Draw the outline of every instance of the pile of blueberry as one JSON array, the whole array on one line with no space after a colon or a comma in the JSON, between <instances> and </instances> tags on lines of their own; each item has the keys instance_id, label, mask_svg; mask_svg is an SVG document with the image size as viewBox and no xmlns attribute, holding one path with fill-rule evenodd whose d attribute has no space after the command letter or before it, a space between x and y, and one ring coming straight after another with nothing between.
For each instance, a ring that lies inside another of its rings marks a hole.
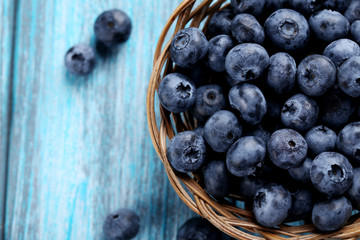
<instances>
[{"instance_id":1,"label":"pile of blueberry","mask_svg":"<svg viewBox=\"0 0 360 240\"><path fill-rule=\"evenodd\" d=\"M176 33L170 45L170 57L176 65L175 70L164 77L158 87L158 96L161 104L169 112L176 113L189 112L196 120L194 130L177 133L167 144L167 157L174 170L184 173L196 172L202 178L200 182L209 195L220 201L231 195L238 195L246 198L246 206L251 207L258 223L267 227L274 227L285 221L293 221L301 219L312 222L318 230L327 232L339 229L346 223L354 209L360 209L360 46L360 11L360 0L339 0L232 0L230 9L221 10L212 16L205 35L199 28L185 28Z\"/></svg>"}]
</instances>

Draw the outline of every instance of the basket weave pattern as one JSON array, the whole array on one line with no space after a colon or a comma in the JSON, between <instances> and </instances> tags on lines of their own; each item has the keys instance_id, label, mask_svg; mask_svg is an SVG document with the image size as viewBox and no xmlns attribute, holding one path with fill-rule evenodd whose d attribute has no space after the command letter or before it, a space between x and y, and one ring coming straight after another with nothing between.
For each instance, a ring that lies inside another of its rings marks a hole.
<instances>
[{"instance_id":1,"label":"basket weave pattern","mask_svg":"<svg viewBox=\"0 0 360 240\"><path fill-rule=\"evenodd\" d=\"M226 0L204 0L193 10L196 0L184 0L177 8L170 17L160 36L157 47L155 52L153 70L148 88L147 101L147 117L150 133L154 147L164 166L170 182L172 186L181 199L195 212L199 215L205 218L222 231L231 236L237 239L323 239L331 238L342 239L358 239L357 236L360 236L360 218L359 214L353 215L349 220L347 226L338 231L330 233L321 233L317 232L312 224L308 224L294 227L284 224L279 226L279 228L268 228L258 225L255 220L251 210L235 207L228 203L224 202L218 202L208 195L201 186L199 179L196 175L191 175L174 172L170 165L166 156L166 138L171 139L175 134L174 125L177 132L194 129L194 120L188 113L180 114L173 114L164 109L161 105L155 106L155 93L162 79L165 75L174 71L174 65L170 57L170 42L165 44L165 40L166 36L174 36L176 32L184 28L189 22L191 27L199 27L200 23L204 21L204 31L206 29L208 22L212 15L220 9L228 7L228 4L224 4ZM156 120L155 107L160 108L161 121L159 127ZM169 33L170 27L175 23L175 29L174 33ZM241 197L232 196L240 201ZM192 198L188 193L192 193ZM185 190L184 186L189 190Z\"/></svg>"}]
</instances>

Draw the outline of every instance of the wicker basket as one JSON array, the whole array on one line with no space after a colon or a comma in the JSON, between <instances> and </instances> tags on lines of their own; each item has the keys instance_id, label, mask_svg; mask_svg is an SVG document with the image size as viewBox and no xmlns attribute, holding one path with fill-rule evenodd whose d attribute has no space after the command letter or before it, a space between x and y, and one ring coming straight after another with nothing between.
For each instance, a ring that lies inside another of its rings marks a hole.
<instances>
[{"instance_id":1,"label":"wicker basket","mask_svg":"<svg viewBox=\"0 0 360 240\"><path fill-rule=\"evenodd\" d=\"M284 224L276 228L266 228L257 224L251 211L252 210L239 208L229 203L216 201L205 192L199 183L199 178L195 175L191 175L174 172L170 165L166 156L166 138L171 139L175 135L174 125L177 133L178 132L194 128L195 121L189 113L179 114L173 114L164 109L161 105L155 106L155 93L162 78L167 74L174 71L174 65L170 58L170 41L164 45L165 37L171 34L172 38L177 31L184 28L189 22L192 27L199 27L200 23L204 22L203 27L206 31L207 24L212 15L220 9L228 7L224 0L204 0L193 10L196 0L184 0L172 14L162 32L155 53L153 69L148 89L147 100L147 114L149 129L153 144L157 153L164 165L170 182L176 192L183 201L195 212L208 220L219 229L225 233L237 239L324 239L328 238L345 239L359 239L355 236L360 236L360 214L352 215L347 225L339 231L324 234L316 231L313 225L309 224L297 226L291 226ZM160 108L161 121L159 125L156 120L155 107ZM175 23L174 33L169 33L169 29ZM241 200L241 197L236 200Z\"/></svg>"}]
</instances>

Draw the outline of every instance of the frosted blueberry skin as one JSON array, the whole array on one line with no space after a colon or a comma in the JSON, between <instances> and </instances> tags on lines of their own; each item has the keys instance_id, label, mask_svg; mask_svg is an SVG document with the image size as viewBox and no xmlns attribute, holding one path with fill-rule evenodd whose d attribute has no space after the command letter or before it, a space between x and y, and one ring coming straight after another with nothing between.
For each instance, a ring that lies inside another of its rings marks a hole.
<instances>
[{"instance_id":1,"label":"frosted blueberry skin","mask_svg":"<svg viewBox=\"0 0 360 240\"><path fill-rule=\"evenodd\" d=\"M307 184L311 183L310 172L311 167L312 165L312 161L310 158L306 158L302 164L299 167L293 168L288 169L288 172L291 177L297 181L302 184Z\"/></svg>"},{"instance_id":2,"label":"frosted blueberry skin","mask_svg":"<svg viewBox=\"0 0 360 240\"><path fill-rule=\"evenodd\" d=\"M227 72L233 80L235 85L236 84L241 82L253 80L259 78L260 76L269 65L269 56L265 49L261 46L257 44L251 43L244 43L236 46L231 50L226 57L225 66Z\"/></svg>"},{"instance_id":3,"label":"frosted blueberry skin","mask_svg":"<svg viewBox=\"0 0 360 240\"><path fill-rule=\"evenodd\" d=\"M304 93L310 96L321 96L336 83L336 68L333 62L328 58L322 55L315 54L307 57L302 60L298 67L297 76L297 81L300 88Z\"/></svg>"},{"instance_id":4,"label":"frosted blueberry skin","mask_svg":"<svg viewBox=\"0 0 360 240\"><path fill-rule=\"evenodd\" d=\"M339 87L340 87L342 91L351 97L360 97L360 57L351 57L342 64L338 69L338 75L337 73Z\"/></svg>"},{"instance_id":5,"label":"frosted blueberry skin","mask_svg":"<svg viewBox=\"0 0 360 240\"><path fill-rule=\"evenodd\" d=\"M257 191L270 182L266 179L261 177L257 177L253 175L249 175L241 178L236 178L233 182L233 192L249 199L253 199Z\"/></svg>"},{"instance_id":6,"label":"frosted blueberry skin","mask_svg":"<svg viewBox=\"0 0 360 240\"><path fill-rule=\"evenodd\" d=\"M360 1L352 0L350 4L346 10L344 14L344 15L348 20L351 23L355 21L360 19Z\"/></svg>"},{"instance_id":7,"label":"frosted blueberry skin","mask_svg":"<svg viewBox=\"0 0 360 240\"><path fill-rule=\"evenodd\" d=\"M358 21L354 21L351 25L350 30L352 39L358 43L360 43L360 20L356 20Z\"/></svg>"},{"instance_id":8,"label":"frosted blueberry skin","mask_svg":"<svg viewBox=\"0 0 360 240\"><path fill-rule=\"evenodd\" d=\"M286 127L294 129L298 131L306 131L312 127L315 123L318 117L319 112L319 108L316 102L312 99L302 94L296 94L287 100L282 108L281 117L282 122Z\"/></svg>"},{"instance_id":9,"label":"frosted blueberry skin","mask_svg":"<svg viewBox=\"0 0 360 240\"><path fill-rule=\"evenodd\" d=\"M347 194L347 195L352 203L354 208L358 209L359 211L360 207L360 168L354 168L353 171L353 179L351 187L348 189Z\"/></svg>"},{"instance_id":10,"label":"frosted blueberry skin","mask_svg":"<svg viewBox=\"0 0 360 240\"><path fill-rule=\"evenodd\" d=\"M295 85L296 75L297 69L295 60L287 53L280 52L271 56L266 81L267 85L278 94L284 94L289 93L293 89Z\"/></svg>"},{"instance_id":11,"label":"frosted blueberry skin","mask_svg":"<svg viewBox=\"0 0 360 240\"><path fill-rule=\"evenodd\" d=\"M226 56L231 49L235 46L235 41L228 35L218 35L210 40L209 43L209 47L207 59L207 64L211 70L215 71L216 72L224 72L225 70L225 62Z\"/></svg>"},{"instance_id":12,"label":"frosted blueberry skin","mask_svg":"<svg viewBox=\"0 0 360 240\"><path fill-rule=\"evenodd\" d=\"M107 47L111 47L117 44L122 43L129 39L131 33L132 27L131 19L129 17L126 13L122 11L117 9L112 9L114 10L109 10L104 12L99 15L95 22L94 26L94 30L97 41L101 42L103 44Z\"/></svg>"},{"instance_id":13,"label":"frosted blueberry skin","mask_svg":"<svg viewBox=\"0 0 360 240\"><path fill-rule=\"evenodd\" d=\"M222 232L215 227L205 219L204 219L200 217L195 217L186 221L178 230L176 239L179 240L188 240L192 239L197 240L218 240L222 238Z\"/></svg>"},{"instance_id":14,"label":"frosted blueberry skin","mask_svg":"<svg viewBox=\"0 0 360 240\"><path fill-rule=\"evenodd\" d=\"M69 72L76 75L80 76L84 76L90 74L93 70L94 69L96 64L95 55L93 48L88 45L84 44L77 44L70 48L66 53L64 61L65 61L65 65Z\"/></svg>"},{"instance_id":15,"label":"frosted blueberry skin","mask_svg":"<svg viewBox=\"0 0 360 240\"><path fill-rule=\"evenodd\" d=\"M229 9L225 9L215 13L210 20L209 23L206 33L209 38L210 39L218 35L223 35L223 34L227 35L231 35L231 26L232 20L234 16L233 12Z\"/></svg>"},{"instance_id":16,"label":"frosted blueberry skin","mask_svg":"<svg viewBox=\"0 0 360 240\"><path fill-rule=\"evenodd\" d=\"M103 230L104 236L106 240L129 240L135 237L139 231L140 225L140 219L138 215L132 210L123 208L116 211L108 215L105 221L103 226Z\"/></svg>"},{"instance_id":17,"label":"frosted blueberry skin","mask_svg":"<svg viewBox=\"0 0 360 240\"><path fill-rule=\"evenodd\" d=\"M272 44L281 49L288 51L293 51L298 50L304 48L308 41L310 35L310 31L308 23L304 16L297 12L293 10L287 9L280 9L275 12L269 16L265 23L264 27L266 36L272 43Z\"/></svg>"},{"instance_id":18,"label":"frosted blueberry skin","mask_svg":"<svg viewBox=\"0 0 360 240\"><path fill-rule=\"evenodd\" d=\"M313 13L318 11L323 7L322 2L324 1L318 0L288 0L291 8L307 16L311 15Z\"/></svg>"},{"instance_id":19,"label":"frosted blueberry skin","mask_svg":"<svg viewBox=\"0 0 360 240\"><path fill-rule=\"evenodd\" d=\"M204 132L206 142L208 143L215 152L226 152L236 140L240 138L242 134L242 127L236 117L231 111L221 110L212 115L205 123Z\"/></svg>"},{"instance_id":20,"label":"frosted blueberry skin","mask_svg":"<svg viewBox=\"0 0 360 240\"><path fill-rule=\"evenodd\" d=\"M337 137L336 133L332 130L325 126L321 125L320 126L316 126L312 128L306 133L305 138L305 139L308 144L310 154L311 153L315 156L323 152L331 151L335 149Z\"/></svg>"},{"instance_id":21,"label":"frosted blueberry skin","mask_svg":"<svg viewBox=\"0 0 360 240\"><path fill-rule=\"evenodd\" d=\"M257 17L261 15L263 11L263 10L266 0L231 0L231 6L234 12L238 14L239 13L249 13Z\"/></svg>"},{"instance_id":22,"label":"frosted blueberry skin","mask_svg":"<svg viewBox=\"0 0 360 240\"><path fill-rule=\"evenodd\" d=\"M170 51L170 56L173 61L179 66L185 68L190 68L194 66L202 60L206 55L208 51L209 45L208 41L202 31L197 28L192 27L186 28L178 31L171 42Z\"/></svg>"},{"instance_id":23,"label":"frosted blueberry skin","mask_svg":"<svg viewBox=\"0 0 360 240\"><path fill-rule=\"evenodd\" d=\"M230 190L230 174L227 168L224 160L213 160L208 163L204 169L202 173L203 177L204 187L207 193L216 198L223 198L227 196L229 194Z\"/></svg>"},{"instance_id":24,"label":"frosted blueberry skin","mask_svg":"<svg viewBox=\"0 0 360 240\"><path fill-rule=\"evenodd\" d=\"M265 34L263 28L254 16L251 15L246 13L242 13L244 14L240 14L236 15L232 22L231 28L232 34L237 40L240 43L252 43L263 44L263 43L265 39Z\"/></svg>"},{"instance_id":25,"label":"frosted blueberry skin","mask_svg":"<svg viewBox=\"0 0 360 240\"><path fill-rule=\"evenodd\" d=\"M336 145L338 150L346 156L353 162L357 164L360 164L360 122L354 122L347 125L342 129L338 135Z\"/></svg>"},{"instance_id":26,"label":"frosted blueberry skin","mask_svg":"<svg viewBox=\"0 0 360 240\"><path fill-rule=\"evenodd\" d=\"M254 198L253 207L253 212L258 223L266 227L273 227L282 223L288 216L292 203L291 195L287 189L281 185L272 183L265 186L259 190L257 192Z\"/></svg>"},{"instance_id":27,"label":"frosted blueberry skin","mask_svg":"<svg viewBox=\"0 0 360 240\"><path fill-rule=\"evenodd\" d=\"M333 231L339 229L344 226L346 222L352 214L352 206L350 201L346 197L342 196L342 197L335 198L322 202L315 203L314 207L312 211L312 222L317 229L324 232L328 232Z\"/></svg>"},{"instance_id":28,"label":"frosted blueberry skin","mask_svg":"<svg viewBox=\"0 0 360 240\"><path fill-rule=\"evenodd\" d=\"M353 168L347 158L340 154L335 152L323 152L316 157L313 162L310 170L310 174L311 180L315 188L320 192L330 197L340 196L345 193L352 184L353 174Z\"/></svg>"},{"instance_id":29,"label":"frosted blueberry skin","mask_svg":"<svg viewBox=\"0 0 360 240\"><path fill-rule=\"evenodd\" d=\"M184 75L177 73L172 73L165 76L161 82L158 89L158 95L160 102L165 109L169 111L174 113L178 113L190 110L193 105L195 101L195 96L196 88L193 82L188 78Z\"/></svg>"},{"instance_id":30,"label":"frosted blueberry skin","mask_svg":"<svg viewBox=\"0 0 360 240\"><path fill-rule=\"evenodd\" d=\"M228 96L231 107L235 109L240 113L240 117L245 121L253 125L260 123L267 111L267 106L265 98L260 89L254 85L246 83L243 83L233 86L230 91Z\"/></svg>"},{"instance_id":31,"label":"frosted blueberry skin","mask_svg":"<svg viewBox=\"0 0 360 240\"><path fill-rule=\"evenodd\" d=\"M336 11L326 9L312 14L309 20L309 25L312 31L317 38L326 42L330 42L340 38L346 37L348 33L350 28L350 24L348 20L340 13Z\"/></svg>"},{"instance_id":32,"label":"frosted blueberry skin","mask_svg":"<svg viewBox=\"0 0 360 240\"><path fill-rule=\"evenodd\" d=\"M193 172L197 170L202 166L205 161L206 153L206 147L205 142L203 138L192 131L184 131L186 132L181 132L174 136L169 142L167 148L167 157L172 167L177 171L185 173Z\"/></svg>"},{"instance_id":33,"label":"frosted blueberry skin","mask_svg":"<svg viewBox=\"0 0 360 240\"><path fill-rule=\"evenodd\" d=\"M295 190L297 191L291 192L292 202L292 204L289 215L288 220L298 220L303 219L311 215L312 210L314 205L314 199L313 192L306 188L300 188Z\"/></svg>"},{"instance_id":34,"label":"frosted blueberry skin","mask_svg":"<svg viewBox=\"0 0 360 240\"><path fill-rule=\"evenodd\" d=\"M237 140L230 148L227 153L226 158L226 163L227 167L231 174L238 177L243 177L248 176L254 174L257 168L261 166L264 160L266 153L266 147L264 142L259 138L251 136L246 136Z\"/></svg>"},{"instance_id":35,"label":"frosted blueberry skin","mask_svg":"<svg viewBox=\"0 0 360 240\"><path fill-rule=\"evenodd\" d=\"M351 40L347 39L340 39L334 41L327 46L323 52L323 55L331 59L337 68L349 58L355 56L360 56L360 49L359 45L355 42Z\"/></svg>"},{"instance_id":36,"label":"frosted blueberry skin","mask_svg":"<svg viewBox=\"0 0 360 240\"><path fill-rule=\"evenodd\" d=\"M267 144L267 150L271 161L278 167L283 169L287 169L299 167L305 159L307 154L308 146L304 138L299 133L294 130L290 129L282 129L274 132L271 136Z\"/></svg>"},{"instance_id":37,"label":"frosted blueberry skin","mask_svg":"<svg viewBox=\"0 0 360 240\"><path fill-rule=\"evenodd\" d=\"M324 0L323 5L325 9L331 9L337 11L341 13L345 12L345 11L349 6L351 2L351 0Z\"/></svg>"}]
</instances>

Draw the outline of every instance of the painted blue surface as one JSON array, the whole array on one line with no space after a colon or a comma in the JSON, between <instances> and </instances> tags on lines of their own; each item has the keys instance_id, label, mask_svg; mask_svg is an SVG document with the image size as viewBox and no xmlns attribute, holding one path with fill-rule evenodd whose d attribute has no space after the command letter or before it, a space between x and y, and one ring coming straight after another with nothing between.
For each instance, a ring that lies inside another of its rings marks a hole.
<instances>
[{"instance_id":1,"label":"painted blue surface","mask_svg":"<svg viewBox=\"0 0 360 240\"><path fill-rule=\"evenodd\" d=\"M1 20L6 22L6 27L1 29L1 120L0 171L4 170L6 148L9 152L6 187L5 239L101 239L103 221L109 212L121 207L134 208L141 217L141 229L137 239L175 239L176 229L193 213L183 204L169 184L163 167L154 150L148 133L145 104L147 87L152 68L152 61L158 37L170 14L181 1L155 0L108 0L104 1L90 0L37 0L23 1L5 0L0 4ZM112 57L98 59L97 67L91 76L81 79L66 73L63 62L64 53L75 43L94 43L93 26L96 16L105 9L120 8L129 14L133 21L133 30L130 40L121 46ZM5 174L0 172L0 177L5 178ZM11 111L7 110L11 100ZM12 57L14 65L10 68ZM15 32L11 27L15 23ZM7 140L7 131L11 132ZM6 119L11 119L10 126Z\"/></svg>"}]
</instances>

